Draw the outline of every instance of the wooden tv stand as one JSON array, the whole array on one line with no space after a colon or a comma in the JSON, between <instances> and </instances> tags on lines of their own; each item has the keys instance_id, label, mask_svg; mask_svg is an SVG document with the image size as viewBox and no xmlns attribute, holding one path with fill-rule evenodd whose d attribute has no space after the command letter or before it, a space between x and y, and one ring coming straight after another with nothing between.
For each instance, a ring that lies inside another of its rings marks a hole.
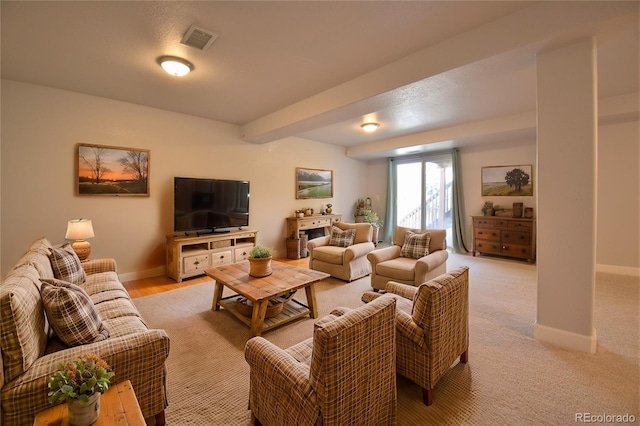
<instances>
[{"instance_id":1,"label":"wooden tv stand","mask_svg":"<svg viewBox=\"0 0 640 426\"><path fill-rule=\"evenodd\" d=\"M258 230L240 230L223 233L213 233L204 235L184 236L177 236L173 234L167 236L166 267L168 276L178 282L186 278L203 275L205 269L229 263L234 263L247 259L250 250L256 245Z\"/></svg>"}]
</instances>

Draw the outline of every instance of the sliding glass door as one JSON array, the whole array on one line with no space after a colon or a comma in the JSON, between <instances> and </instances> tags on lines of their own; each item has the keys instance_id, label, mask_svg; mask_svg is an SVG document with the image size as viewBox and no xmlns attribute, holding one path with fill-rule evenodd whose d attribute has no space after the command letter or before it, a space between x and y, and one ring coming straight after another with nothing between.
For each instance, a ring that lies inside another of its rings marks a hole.
<instances>
[{"instance_id":1,"label":"sliding glass door","mask_svg":"<svg viewBox=\"0 0 640 426\"><path fill-rule=\"evenodd\" d=\"M395 217L397 226L425 229L431 229L435 228L447 230L447 245L451 247L453 200L453 194L452 190L453 182L452 161L451 154L444 154L415 158L399 159L394 162L396 181L395 193L396 205Z\"/></svg>"}]
</instances>

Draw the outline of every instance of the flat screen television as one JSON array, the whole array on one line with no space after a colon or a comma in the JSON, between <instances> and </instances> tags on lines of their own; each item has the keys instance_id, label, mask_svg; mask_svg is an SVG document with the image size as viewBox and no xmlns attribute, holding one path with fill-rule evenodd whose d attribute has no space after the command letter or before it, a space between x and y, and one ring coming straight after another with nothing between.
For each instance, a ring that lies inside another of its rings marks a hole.
<instances>
[{"instance_id":1,"label":"flat screen television","mask_svg":"<svg viewBox=\"0 0 640 426\"><path fill-rule=\"evenodd\" d=\"M200 231L197 233L212 232L226 232L224 228L240 227L249 225L249 213L250 185L248 181L179 177L174 177L174 232Z\"/></svg>"}]
</instances>

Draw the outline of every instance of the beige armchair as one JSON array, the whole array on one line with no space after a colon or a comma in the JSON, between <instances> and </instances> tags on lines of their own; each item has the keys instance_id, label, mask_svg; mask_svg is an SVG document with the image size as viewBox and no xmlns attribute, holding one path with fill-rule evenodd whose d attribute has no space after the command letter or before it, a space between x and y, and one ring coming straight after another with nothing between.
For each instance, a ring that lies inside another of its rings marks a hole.
<instances>
[{"instance_id":1,"label":"beige armchair","mask_svg":"<svg viewBox=\"0 0 640 426\"><path fill-rule=\"evenodd\" d=\"M323 272L328 273L332 276L349 282L367 275L371 274L371 265L366 256L370 252L376 247L372 241L372 225L369 223L346 223L338 222L332 225L342 231L355 230L355 235L352 244L346 247L331 244L332 240L332 235L317 238L310 240L307 245L310 254L309 261L309 268Z\"/></svg>"},{"instance_id":2,"label":"beige armchair","mask_svg":"<svg viewBox=\"0 0 640 426\"><path fill-rule=\"evenodd\" d=\"M393 245L375 250L367 254L367 258L371 265L371 285L375 291L384 290L388 281L394 281L410 285L417 286L437 276L446 272L446 262L448 255L446 248L446 230L440 229L423 230L400 227L396 227L393 238ZM418 234L430 233L429 254L418 259L400 256L407 231L411 231Z\"/></svg>"},{"instance_id":3,"label":"beige armchair","mask_svg":"<svg viewBox=\"0 0 640 426\"><path fill-rule=\"evenodd\" d=\"M396 322L396 363L397 373L419 385L422 389L424 405L431 405L433 400L433 389L441 377L448 372L458 357L465 364L468 360L469 333L468 306L468 267L464 266L453 270L417 287L393 282L387 284L386 293L367 292L362 295L363 302L369 302L387 298L395 299L397 303Z\"/></svg>"},{"instance_id":4,"label":"beige armchair","mask_svg":"<svg viewBox=\"0 0 640 426\"><path fill-rule=\"evenodd\" d=\"M245 349L245 358L250 367L250 404L252 424L287 426L292 425L344 425L351 424L396 425L397 396L395 360L395 300L390 298L373 301L356 309L339 308L316 322L313 337L287 349L283 350L261 337L254 337L247 342Z\"/></svg>"}]
</instances>

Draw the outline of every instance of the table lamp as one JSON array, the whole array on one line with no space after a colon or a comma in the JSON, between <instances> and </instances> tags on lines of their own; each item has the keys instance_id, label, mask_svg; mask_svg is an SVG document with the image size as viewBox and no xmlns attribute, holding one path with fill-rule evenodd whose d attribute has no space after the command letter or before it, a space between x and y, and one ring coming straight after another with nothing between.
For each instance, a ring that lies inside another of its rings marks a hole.
<instances>
[{"instance_id":1,"label":"table lamp","mask_svg":"<svg viewBox=\"0 0 640 426\"><path fill-rule=\"evenodd\" d=\"M65 238L69 240L76 240L71 244L73 249L81 261L85 260L89 257L91 250L91 246L89 242L85 241L85 239L92 238L94 237L94 233L91 220L85 219L76 219L68 221L68 224Z\"/></svg>"}]
</instances>

